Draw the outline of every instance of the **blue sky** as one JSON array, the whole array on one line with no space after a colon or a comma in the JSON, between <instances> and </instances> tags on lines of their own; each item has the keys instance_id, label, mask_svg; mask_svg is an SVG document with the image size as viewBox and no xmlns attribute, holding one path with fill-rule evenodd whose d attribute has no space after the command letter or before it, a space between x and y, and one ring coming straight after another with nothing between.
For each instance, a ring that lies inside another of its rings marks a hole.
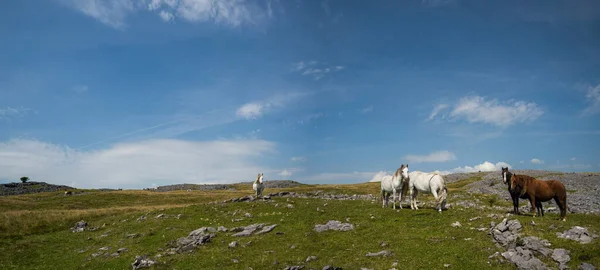
<instances>
[{"instance_id":1,"label":"blue sky","mask_svg":"<svg viewBox=\"0 0 600 270\"><path fill-rule=\"evenodd\" d=\"M497 170L506 164L515 169L545 169L563 171L600 171L600 2L594 1L486 1L440 0L387 1L167 0L49 0L45 1L21 0L0 2L0 180L7 183L27 174L33 180L84 187L140 188L175 183L226 183L253 180L260 171L268 179L292 179L307 183L352 183L369 181L408 162L410 170L452 172Z\"/></svg>"}]
</instances>

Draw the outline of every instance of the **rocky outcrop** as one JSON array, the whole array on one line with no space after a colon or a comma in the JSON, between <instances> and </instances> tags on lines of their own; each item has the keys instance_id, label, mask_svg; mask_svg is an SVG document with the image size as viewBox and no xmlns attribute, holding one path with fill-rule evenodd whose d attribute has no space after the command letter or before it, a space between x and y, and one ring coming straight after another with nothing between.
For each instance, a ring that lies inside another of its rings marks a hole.
<instances>
[{"instance_id":1,"label":"rocky outcrop","mask_svg":"<svg viewBox=\"0 0 600 270\"><path fill-rule=\"evenodd\" d=\"M587 244L592 242L594 238L598 238L598 235L592 234L590 234L586 228L578 226L575 226L570 229L561 233L557 232L556 234L558 237L573 240L581 243L582 244Z\"/></svg>"},{"instance_id":2,"label":"rocky outcrop","mask_svg":"<svg viewBox=\"0 0 600 270\"><path fill-rule=\"evenodd\" d=\"M43 182L28 182L24 183L12 183L0 184L0 196L13 195L18 195L34 193L45 192L52 192L68 190L73 190L74 188L69 186L61 185L55 185ZM62 195L64 196L64 192Z\"/></svg>"}]
</instances>

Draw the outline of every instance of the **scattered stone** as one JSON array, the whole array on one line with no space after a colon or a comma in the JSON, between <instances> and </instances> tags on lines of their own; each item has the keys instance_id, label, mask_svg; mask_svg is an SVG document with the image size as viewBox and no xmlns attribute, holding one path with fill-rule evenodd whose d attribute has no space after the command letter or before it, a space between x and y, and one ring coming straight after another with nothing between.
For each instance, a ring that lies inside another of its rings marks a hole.
<instances>
[{"instance_id":1,"label":"scattered stone","mask_svg":"<svg viewBox=\"0 0 600 270\"><path fill-rule=\"evenodd\" d=\"M353 230L355 226L349 223L342 223L339 221L335 220L331 220L329 221L323 225L319 224L315 225L314 231L321 232L329 230L342 231L346 231Z\"/></svg>"},{"instance_id":2,"label":"scattered stone","mask_svg":"<svg viewBox=\"0 0 600 270\"><path fill-rule=\"evenodd\" d=\"M258 235L267 233L272 231L277 225L278 224L274 224L272 225L266 226L262 228L262 230L256 233Z\"/></svg>"},{"instance_id":3,"label":"scattered stone","mask_svg":"<svg viewBox=\"0 0 600 270\"><path fill-rule=\"evenodd\" d=\"M236 241L231 242L228 246L230 247L228 248L234 248L238 246L238 242Z\"/></svg>"},{"instance_id":4,"label":"scattered stone","mask_svg":"<svg viewBox=\"0 0 600 270\"><path fill-rule=\"evenodd\" d=\"M249 225L245 227L235 228L236 230L237 231L241 229L241 231L232 235L232 236L236 237L245 236L249 236L253 234L256 230L263 228L264 224L262 223L258 223L260 224L255 224ZM272 225L271 225L271 226L275 227Z\"/></svg>"},{"instance_id":5,"label":"scattered stone","mask_svg":"<svg viewBox=\"0 0 600 270\"><path fill-rule=\"evenodd\" d=\"M206 234L208 232L212 233L216 232L216 229L212 227L202 227L198 229L191 232L190 232L189 236L192 236Z\"/></svg>"},{"instance_id":6,"label":"scattered stone","mask_svg":"<svg viewBox=\"0 0 600 270\"><path fill-rule=\"evenodd\" d=\"M304 268L304 266L288 266L283 270L300 270Z\"/></svg>"},{"instance_id":7,"label":"scattered stone","mask_svg":"<svg viewBox=\"0 0 600 270\"><path fill-rule=\"evenodd\" d=\"M239 260L235 259L232 259L232 262L237 264L238 262L239 264Z\"/></svg>"},{"instance_id":8,"label":"scattered stone","mask_svg":"<svg viewBox=\"0 0 600 270\"><path fill-rule=\"evenodd\" d=\"M532 220L530 223L530 225L535 226L536 226L536 223Z\"/></svg>"},{"instance_id":9,"label":"scattered stone","mask_svg":"<svg viewBox=\"0 0 600 270\"><path fill-rule=\"evenodd\" d=\"M203 227L193 231L189 233L188 237L182 237L176 240L175 243L176 247L171 250L180 253L185 252L189 252L200 246L212 241L210 240L216 236L214 233L208 233L217 231L211 227Z\"/></svg>"},{"instance_id":10,"label":"scattered stone","mask_svg":"<svg viewBox=\"0 0 600 270\"><path fill-rule=\"evenodd\" d=\"M248 213L245 213L244 216L248 218L252 218L253 217L252 214Z\"/></svg>"},{"instance_id":11,"label":"scattered stone","mask_svg":"<svg viewBox=\"0 0 600 270\"><path fill-rule=\"evenodd\" d=\"M146 256L136 256L136 257L133 263L132 264L133 270L136 270L142 268L148 268L157 263Z\"/></svg>"},{"instance_id":12,"label":"scattered stone","mask_svg":"<svg viewBox=\"0 0 600 270\"><path fill-rule=\"evenodd\" d=\"M538 238L538 237L529 236L524 238L523 238L520 244L523 248L532 250L537 252L543 255L544 256L548 256L553 253L552 249L547 248L551 246L551 244L548 240Z\"/></svg>"},{"instance_id":13,"label":"scattered stone","mask_svg":"<svg viewBox=\"0 0 600 270\"><path fill-rule=\"evenodd\" d=\"M101 251L107 251L111 248L107 246L103 247L102 247L97 250Z\"/></svg>"},{"instance_id":14,"label":"scattered stone","mask_svg":"<svg viewBox=\"0 0 600 270\"><path fill-rule=\"evenodd\" d=\"M167 216L164 214L160 214L155 217L157 219L164 218Z\"/></svg>"},{"instance_id":15,"label":"scattered stone","mask_svg":"<svg viewBox=\"0 0 600 270\"><path fill-rule=\"evenodd\" d=\"M451 266L451 264L444 264L444 267L447 268Z\"/></svg>"},{"instance_id":16,"label":"scattered stone","mask_svg":"<svg viewBox=\"0 0 600 270\"><path fill-rule=\"evenodd\" d=\"M82 220L74 224L76 225L70 229L74 233L79 232L83 232L88 225L88 223L86 221Z\"/></svg>"},{"instance_id":17,"label":"scattered stone","mask_svg":"<svg viewBox=\"0 0 600 270\"><path fill-rule=\"evenodd\" d=\"M146 219L147 218L143 215L141 216L135 221L139 222Z\"/></svg>"},{"instance_id":18,"label":"scattered stone","mask_svg":"<svg viewBox=\"0 0 600 270\"><path fill-rule=\"evenodd\" d=\"M342 268L340 267L336 267L329 265L326 266L322 268L324 269L321 270L342 270Z\"/></svg>"},{"instance_id":19,"label":"scattered stone","mask_svg":"<svg viewBox=\"0 0 600 270\"><path fill-rule=\"evenodd\" d=\"M90 255L94 258L95 258L104 254L101 252L97 252L99 253L94 253Z\"/></svg>"},{"instance_id":20,"label":"scattered stone","mask_svg":"<svg viewBox=\"0 0 600 270\"><path fill-rule=\"evenodd\" d=\"M295 247L295 245L291 245L290 248L290 249L294 249Z\"/></svg>"},{"instance_id":21,"label":"scattered stone","mask_svg":"<svg viewBox=\"0 0 600 270\"><path fill-rule=\"evenodd\" d=\"M470 221L474 221L479 219L482 217L476 216L478 217L474 217L470 219L468 220Z\"/></svg>"},{"instance_id":22,"label":"scattered stone","mask_svg":"<svg viewBox=\"0 0 600 270\"><path fill-rule=\"evenodd\" d=\"M582 262L580 266L579 264L579 269L584 270L594 270L596 269L594 265L588 263Z\"/></svg>"},{"instance_id":23,"label":"scattered stone","mask_svg":"<svg viewBox=\"0 0 600 270\"><path fill-rule=\"evenodd\" d=\"M315 256L309 256L308 258L307 256L306 262L308 262L316 260L318 258Z\"/></svg>"},{"instance_id":24,"label":"scattered stone","mask_svg":"<svg viewBox=\"0 0 600 270\"><path fill-rule=\"evenodd\" d=\"M534 256L532 252L529 250L524 249L520 247L516 247L515 249L510 249L507 251L502 253L503 257L516 265L518 269L549 269L544 263Z\"/></svg>"},{"instance_id":25,"label":"scattered stone","mask_svg":"<svg viewBox=\"0 0 600 270\"><path fill-rule=\"evenodd\" d=\"M119 253L117 252L113 253L109 256L114 257L118 257L119 255Z\"/></svg>"},{"instance_id":26,"label":"scattered stone","mask_svg":"<svg viewBox=\"0 0 600 270\"><path fill-rule=\"evenodd\" d=\"M397 267L398 265L398 261L395 261L392 265L392 267Z\"/></svg>"},{"instance_id":27,"label":"scattered stone","mask_svg":"<svg viewBox=\"0 0 600 270\"><path fill-rule=\"evenodd\" d=\"M184 215L180 214L179 214L175 217L178 219L179 219Z\"/></svg>"},{"instance_id":28,"label":"scattered stone","mask_svg":"<svg viewBox=\"0 0 600 270\"><path fill-rule=\"evenodd\" d=\"M385 257L393 255L391 251L387 250L382 250L382 251L374 253L370 253L372 252L366 254L367 257L376 257L383 256Z\"/></svg>"},{"instance_id":29,"label":"scattered stone","mask_svg":"<svg viewBox=\"0 0 600 270\"><path fill-rule=\"evenodd\" d=\"M381 248L382 247L386 247L387 245L387 243L383 241L383 242L380 243Z\"/></svg>"},{"instance_id":30,"label":"scattered stone","mask_svg":"<svg viewBox=\"0 0 600 270\"><path fill-rule=\"evenodd\" d=\"M493 241L498 244L505 247L514 248L516 245L516 241L519 235L522 228L521 223L517 220L512 220L508 221L506 217L502 222L492 228L490 232L493 237Z\"/></svg>"},{"instance_id":31,"label":"scattered stone","mask_svg":"<svg viewBox=\"0 0 600 270\"><path fill-rule=\"evenodd\" d=\"M570 260L569 251L561 248L557 249L556 248L552 254L552 259L557 262L559 263L559 269L564 269L568 268L567 264Z\"/></svg>"},{"instance_id":32,"label":"scattered stone","mask_svg":"<svg viewBox=\"0 0 600 270\"><path fill-rule=\"evenodd\" d=\"M289 209L295 208L295 206L291 204L287 204L287 208L291 208Z\"/></svg>"},{"instance_id":33,"label":"scattered stone","mask_svg":"<svg viewBox=\"0 0 600 270\"><path fill-rule=\"evenodd\" d=\"M117 251L117 253L121 253L126 252L129 250L126 248L119 248Z\"/></svg>"},{"instance_id":34,"label":"scattered stone","mask_svg":"<svg viewBox=\"0 0 600 270\"><path fill-rule=\"evenodd\" d=\"M456 222L451 224L452 227L461 227L461 226L460 222L456 221Z\"/></svg>"},{"instance_id":35,"label":"scattered stone","mask_svg":"<svg viewBox=\"0 0 600 270\"><path fill-rule=\"evenodd\" d=\"M140 234L135 233L133 234L127 234L127 236L125 237L130 238L134 238L138 236Z\"/></svg>"},{"instance_id":36,"label":"scattered stone","mask_svg":"<svg viewBox=\"0 0 600 270\"><path fill-rule=\"evenodd\" d=\"M590 235L590 234L586 228L578 226L574 226L569 230L559 233L557 231L556 235L561 238L564 238L580 242L582 244L586 244L591 243L593 239L599 237L596 235Z\"/></svg>"},{"instance_id":37,"label":"scattered stone","mask_svg":"<svg viewBox=\"0 0 600 270\"><path fill-rule=\"evenodd\" d=\"M223 226L219 226L217 229L218 232L227 232L228 230L227 228Z\"/></svg>"}]
</instances>

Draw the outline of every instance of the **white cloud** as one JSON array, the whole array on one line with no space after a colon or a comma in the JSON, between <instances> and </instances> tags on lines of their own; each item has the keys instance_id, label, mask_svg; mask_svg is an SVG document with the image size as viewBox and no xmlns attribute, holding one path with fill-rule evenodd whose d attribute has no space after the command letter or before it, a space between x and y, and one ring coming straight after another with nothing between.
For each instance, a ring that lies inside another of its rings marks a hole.
<instances>
[{"instance_id":1,"label":"white cloud","mask_svg":"<svg viewBox=\"0 0 600 270\"><path fill-rule=\"evenodd\" d=\"M295 156L293 157L292 157L289 159L293 162L304 162L308 159L306 157L300 156Z\"/></svg>"},{"instance_id":2,"label":"white cloud","mask_svg":"<svg viewBox=\"0 0 600 270\"><path fill-rule=\"evenodd\" d=\"M292 174L292 172L287 170L288 169L285 169L279 173L279 175L286 178L291 176Z\"/></svg>"},{"instance_id":3,"label":"white cloud","mask_svg":"<svg viewBox=\"0 0 600 270\"><path fill-rule=\"evenodd\" d=\"M384 171L380 171L373 176L369 182L381 182L382 178L385 176L391 175L389 173Z\"/></svg>"},{"instance_id":4,"label":"white cloud","mask_svg":"<svg viewBox=\"0 0 600 270\"><path fill-rule=\"evenodd\" d=\"M311 114L306 116L299 120L298 119L298 124L300 124L301 125L310 123L313 120L318 119L324 116L323 115L322 113L317 113L315 114Z\"/></svg>"},{"instance_id":5,"label":"white cloud","mask_svg":"<svg viewBox=\"0 0 600 270\"><path fill-rule=\"evenodd\" d=\"M468 96L460 99L453 107L449 115L450 117L456 119L461 118L471 123L481 123L494 125L504 127L518 123L523 123L533 121L540 117L544 113L542 109L538 108L537 104L532 102L518 101L510 100L505 102L501 102L496 99L488 100L479 96ZM445 108L444 105L437 105L432 112L427 120L433 119L441 110Z\"/></svg>"},{"instance_id":6,"label":"white cloud","mask_svg":"<svg viewBox=\"0 0 600 270\"><path fill-rule=\"evenodd\" d=\"M227 183L249 181L259 172L278 171L264 167L256 162L257 158L274 152L276 147L275 143L262 140L231 140L197 141L171 140L165 139L115 144L105 149L90 151L79 151L68 147L32 140L15 139L0 144L0 180L17 180L24 175L30 177L32 181L41 181L57 184L73 185L80 188L140 188L147 187L154 183L161 185L180 183Z\"/></svg>"},{"instance_id":7,"label":"white cloud","mask_svg":"<svg viewBox=\"0 0 600 270\"><path fill-rule=\"evenodd\" d=\"M300 72L303 76L312 76L314 80L320 80L328 74L338 72L346 68L338 65L337 66L333 66L318 62L313 60L308 62L302 61L293 64L292 71Z\"/></svg>"},{"instance_id":8,"label":"white cloud","mask_svg":"<svg viewBox=\"0 0 600 270\"><path fill-rule=\"evenodd\" d=\"M524 161L520 161L521 165L522 164L526 163Z\"/></svg>"},{"instance_id":9,"label":"white cloud","mask_svg":"<svg viewBox=\"0 0 600 270\"><path fill-rule=\"evenodd\" d=\"M437 116L439 112L449 107L449 105L445 104L439 104L435 106L430 115L426 120L426 121L430 121L431 120L436 116Z\"/></svg>"},{"instance_id":10,"label":"white cloud","mask_svg":"<svg viewBox=\"0 0 600 270\"><path fill-rule=\"evenodd\" d=\"M263 104L257 103L247 103L242 106L236 111L236 115L240 116L247 119L255 119L260 118L263 114L265 109Z\"/></svg>"},{"instance_id":11,"label":"white cloud","mask_svg":"<svg viewBox=\"0 0 600 270\"><path fill-rule=\"evenodd\" d=\"M372 180L374 175L378 173L372 172L355 172L357 171L349 173L322 173L309 176L302 178L305 182L310 183L349 183L366 182Z\"/></svg>"},{"instance_id":12,"label":"white cloud","mask_svg":"<svg viewBox=\"0 0 600 270\"><path fill-rule=\"evenodd\" d=\"M406 155L402 158L407 161L409 162L407 163L416 163L439 162L445 162L453 160L456 160L456 157L454 153L444 150L443 151L439 151L431 153L428 155Z\"/></svg>"},{"instance_id":13,"label":"white cloud","mask_svg":"<svg viewBox=\"0 0 600 270\"><path fill-rule=\"evenodd\" d=\"M502 167L507 167L511 168L512 167L510 164L503 162L499 162L495 164L494 164L490 162L486 161L483 163L478 165L472 166L474 167L468 166L460 167L450 170L453 172L476 172L480 171L485 172L492 171L501 170Z\"/></svg>"},{"instance_id":14,"label":"white cloud","mask_svg":"<svg viewBox=\"0 0 600 270\"><path fill-rule=\"evenodd\" d=\"M159 15L163 21L168 22L174 19L174 15L170 12L168 12L163 10L159 12Z\"/></svg>"},{"instance_id":15,"label":"white cloud","mask_svg":"<svg viewBox=\"0 0 600 270\"><path fill-rule=\"evenodd\" d=\"M583 115L592 115L600 112L600 84L596 85L598 86L593 87L589 87L587 92L586 94L586 98L589 104L583 111Z\"/></svg>"},{"instance_id":16,"label":"white cloud","mask_svg":"<svg viewBox=\"0 0 600 270\"><path fill-rule=\"evenodd\" d=\"M128 0L59 0L67 5L109 26L119 29L123 29L126 25L126 18L131 14L142 11L156 13L166 22L179 18L189 22L206 22L210 21L219 24L236 27L246 24L254 24L263 19L267 18L266 10L251 1L235 0L142 0L138 1Z\"/></svg>"},{"instance_id":17,"label":"white cloud","mask_svg":"<svg viewBox=\"0 0 600 270\"><path fill-rule=\"evenodd\" d=\"M373 109L374 109L372 105L367 107L366 107L360 110L360 112L364 114L364 113L368 113L373 111Z\"/></svg>"},{"instance_id":18,"label":"white cloud","mask_svg":"<svg viewBox=\"0 0 600 270\"><path fill-rule=\"evenodd\" d=\"M310 93L292 92L290 93L279 95L274 96L264 101L260 101L250 102L243 105L237 109L236 114L238 116L247 119L257 119L261 117L266 113L275 108L282 107L293 101L297 99L305 96Z\"/></svg>"},{"instance_id":19,"label":"white cloud","mask_svg":"<svg viewBox=\"0 0 600 270\"><path fill-rule=\"evenodd\" d=\"M573 157L569 160L574 161L576 160L576 157Z\"/></svg>"},{"instance_id":20,"label":"white cloud","mask_svg":"<svg viewBox=\"0 0 600 270\"><path fill-rule=\"evenodd\" d=\"M536 158L532 158L530 162L533 164L544 164L544 161Z\"/></svg>"},{"instance_id":21,"label":"white cloud","mask_svg":"<svg viewBox=\"0 0 600 270\"><path fill-rule=\"evenodd\" d=\"M25 116L30 110L29 108L19 107L21 108L5 107L4 108L0 108L0 121L9 121L15 118L17 118Z\"/></svg>"}]
</instances>

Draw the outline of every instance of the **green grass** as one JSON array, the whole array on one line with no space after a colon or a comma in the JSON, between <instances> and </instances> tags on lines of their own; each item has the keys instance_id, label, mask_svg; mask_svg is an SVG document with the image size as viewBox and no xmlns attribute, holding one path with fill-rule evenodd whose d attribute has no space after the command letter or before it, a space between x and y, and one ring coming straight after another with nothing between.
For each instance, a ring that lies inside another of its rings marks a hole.
<instances>
[{"instance_id":1,"label":"green grass","mask_svg":"<svg viewBox=\"0 0 600 270\"><path fill-rule=\"evenodd\" d=\"M469 228L488 228L491 221L500 222L486 216L492 213L504 215L505 211L496 210L490 206L511 206L510 202L505 202L492 195L464 193L461 189L478 179L474 177L451 184L449 194L457 194L485 205L485 210L454 207L440 214L427 205L414 212L404 203L404 209L395 212L392 208L381 209L381 202L324 200L318 199L274 198L272 202L257 201L250 203L205 204L209 202L251 194L250 188L241 186L235 191L152 192L136 191L92 192L76 196L61 196L59 192L0 197L0 225L0 269L129 269L136 255L156 255L172 241L204 226L224 226L229 228L257 223L278 224L275 230L267 234L240 238L233 237L228 233L219 233L211 242L191 253L161 257L158 269L281 269L288 265L303 265L308 269L332 265L350 269L371 268L388 270L397 259L401 269L444 269L444 263L455 269L515 269L511 264L500 264L487 258L495 252L504 251L493 244L489 235ZM597 234L600 228L600 215L570 214L566 222L559 221L557 214L549 213L545 217L515 216L522 222L524 235L536 236L549 240L554 248L565 248L571 251L570 267L574 269L583 261L600 266L600 246L597 241L587 245L556 237L555 233L564 231L576 225L586 227ZM265 190L266 193L281 191L309 192L320 191L351 194L364 193L378 194L378 182L353 185L309 185L286 189ZM313 229L315 224L323 224L330 220L346 221L347 217L356 229L348 232L329 231L317 234ZM99 248L109 245L111 253L122 247L130 249L119 257L91 257ZM68 229L79 219L85 219L91 227L102 227L96 231L73 233ZM385 250L391 250L395 256L368 258L365 253ZM228 244L235 240L242 245L251 241L250 245L229 249ZM431 194L419 194L420 201L432 202ZM317 260L308 263L304 260L311 255L318 256ZM449 225L458 220L463 226L455 229ZM155 219L161 213L169 215L167 219ZM126 238L131 233L141 234L136 238ZM146 221L135 222L142 215L146 215ZM244 218L245 212L253 214L253 218ZM284 207L289 203L296 207L291 209ZM382 241L388 243L387 247L379 246ZM529 225L531 220L535 220L536 226ZM470 222L476 215L482 218ZM180 220L173 217L182 213ZM317 206L326 212L317 212ZM552 268L557 265L547 261ZM449 195L449 203L454 203Z\"/></svg>"}]
</instances>

